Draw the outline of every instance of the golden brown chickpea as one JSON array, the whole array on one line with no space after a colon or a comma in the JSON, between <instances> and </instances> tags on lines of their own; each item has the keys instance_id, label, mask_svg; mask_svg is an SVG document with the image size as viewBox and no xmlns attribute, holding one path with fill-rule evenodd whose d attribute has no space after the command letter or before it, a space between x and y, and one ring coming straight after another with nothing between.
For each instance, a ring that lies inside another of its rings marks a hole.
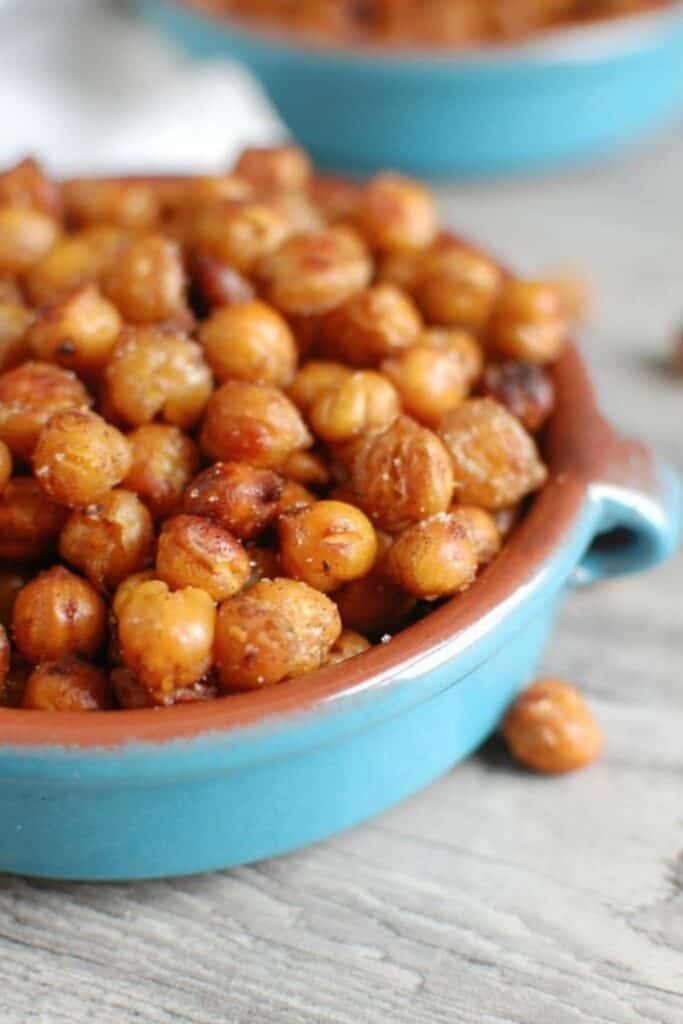
<instances>
[{"instance_id":1,"label":"golden brown chickpea","mask_svg":"<svg viewBox=\"0 0 683 1024\"><path fill-rule=\"evenodd\" d=\"M13 465L11 452L8 446L2 441L0 441L0 493L3 491L11 477Z\"/></svg>"},{"instance_id":2,"label":"golden brown chickpea","mask_svg":"<svg viewBox=\"0 0 683 1024\"><path fill-rule=\"evenodd\" d=\"M495 304L502 282L502 274L499 268L492 260L461 243L451 242L447 245L436 246L424 256L420 263L413 293L422 312L428 321L436 324L461 327L479 332L486 326Z\"/></svg>"},{"instance_id":3,"label":"golden brown chickpea","mask_svg":"<svg viewBox=\"0 0 683 1024\"><path fill-rule=\"evenodd\" d=\"M11 277L4 277L0 276L0 306L4 305L15 306L23 306L24 302L24 296L21 288L18 282Z\"/></svg>"},{"instance_id":4,"label":"golden brown chickpea","mask_svg":"<svg viewBox=\"0 0 683 1024\"><path fill-rule=\"evenodd\" d=\"M468 400L444 417L439 433L453 460L455 496L459 502L478 506L490 510L495 510L511 504L537 489L545 482L547 474L533 439L515 417L499 404L488 397Z\"/></svg>"},{"instance_id":5,"label":"golden brown chickpea","mask_svg":"<svg viewBox=\"0 0 683 1024\"><path fill-rule=\"evenodd\" d=\"M399 289L389 284L377 284L352 297L324 318L321 325L321 340L323 351L356 367L375 367L381 360L415 344L418 340L422 327L421 318L411 299Z\"/></svg>"},{"instance_id":6,"label":"golden brown chickpea","mask_svg":"<svg viewBox=\"0 0 683 1024\"><path fill-rule=\"evenodd\" d=\"M281 564L288 575L324 592L330 592L346 582L366 575L374 564L377 552L377 541L373 526L363 512L352 505L336 501L321 501L280 516L278 523Z\"/></svg>"},{"instance_id":7,"label":"golden brown chickpea","mask_svg":"<svg viewBox=\"0 0 683 1024\"><path fill-rule=\"evenodd\" d=\"M379 567L372 570L367 576L349 583L334 592L333 598L338 607L344 627L377 638L394 633L404 626L416 604L415 598L389 580Z\"/></svg>"},{"instance_id":8,"label":"golden brown chickpea","mask_svg":"<svg viewBox=\"0 0 683 1024\"><path fill-rule=\"evenodd\" d=\"M11 655L10 645L6 630L4 625L0 624L0 690L4 689L5 683L10 667L10 653Z\"/></svg>"},{"instance_id":9,"label":"golden brown chickpea","mask_svg":"<svg viewBox=\"0 0 683 1024\"><path fill-rule=\"evenodd\" d=\"M285 578L278 578L271 580L260 580L249 592L251 597L282 612L293 627L297 638L298 649L294 663L290 667L289 675L296 676L312 671L320 666L341 633L341 623L337 607L327 596L303 582Z\"/></svg>"},{"instance_id":10,"label":"golden brown chickpea","mask_svg":"<svg viewBox=\"0 0 683 1024\"><path fill-rule=\"evenodd\" d=\"M119 618L123 607L129 596L143 583L157 579L156 572L152 567L133 574L125 578L117 587L111 603L111 610L115 619Z\"/></svg>"},{"instance_id":11,"label":"golden brown chickpea","mask_svg":"<svg viewBox=\"0 0 683 1024\"><path fill-rule=\"evenodd\" d=\"M330 481L330 472L326 462L320 455L309 451L296 451L291 454L280 469L280 473L288 480L308 486L322 488L327 486Z\"/></svg>"},{"instance_id":12,"label":"golden brown chickpea","mask_svg":"<svg viewBox=\"0 0 683 1024\"><path fill-rule=\"evenodd\" d=\"M203 678L211 666L216 614L212 598L202 590L192 587L188 587L171 592L166 584L158 579L142 583L132 590L119 608L118 621L118 633L122 656L126 665L145 687L156 704L163 704L174 701L177 691L193 685Z\"/></svg>"},{"instance_id":13,"label":"golden brown chickpea","mask_svg":"<svg viewBox=\"0 0 683 1024\"><path fill-rule=\"evenodd\" d=\"M488 330L489 341L496 353L506 358L542 365L557 360L568 342L570 324L561 295L556 288L543 282L512 280L505 284L495 307Z\"/></svg>"},{"instance_id":14,"label":"golden brown chickpea","mask_svg":"<svg viewBox=\"0 0 683 1024\"><path fill-rule=\"evenodd\" d=\"M332 227L323 231L296 235L288 240L259 265L259 274L263 282L267 299L277 308L289 315L309 315L326 313L366 287L372 275L372 263L361 239L350 228Z\"/></svg>"},{"instance_id":15,"label":"golden brown chickpea","mask_svg":"<svg viewBox=\"0 0 683 1024\"><path fill-rule=\"evenodd\" d=\"M28 330L33 320L34 313L23 305L10 302L0 302L0 372L10 369L27 358L29 353L28 336Z\"/></svg>"},{"instance_id":16,"label":"golden brown chickpea","mask_svg":"<svg viewBox=\"0 0 683 1024\"><path fill-rule=\"evenodd\" d=\"M131 467L131 454L127 440L120 432L95 413L73 409L56 413L42 430L34 453L33 462L35 475L48 497L60 504L73 508L81 508L103 499L109 490L121 482Z\"/></svg>"},{"instance_id":17,"label":"golden brown chickpea","mask_svg":"<svg viewBox=\"0 0 683 1024\"><path fill-rule=\"evenodd\" d=\"M203 516L214 520L224 528L243 540L250 540L258 536L271 524L278 512L278 504L283 491L283 479L271 470L237 462L217 463L198 474L186 490L183 507L185 512L192 516Z\"/></svg>"},{"instance_id":18,"label":"golden brown chickpea","mask_svg":"<svg viewBox=\"0 0 683 1024\"><path fill-rule=\"evenodd\" d=\"M195 444L176 426L152 423L144 425L127 435L132 457L131 467L123 482L127 489L136 493L149 509L155 519L162 519L179 509L184 491L199 467L199 453Z\"/></svg>"},{"instance_id":19,"label":"golden brown chickpea","mask_svg":"<svg viewBox=\"0 0 683 1024\"><path fill-rule=\"evenodd\" d=\"M312 438L295 405L278 389L242 381L229 380L222 384L212 395L209 401L200 438L201 449L212 459L241 461L269 468L279 467L293 451L311 446Z\"/></svg>"},{"instance_id":20,"label":"golden brown chickpea","mask_svg":"<svg viewBox=\"0 0 683 1024\"><path fill-rule=\"evenodd\" d=\"M285 480L280 497L277 504L276 519L280 516L308 506L314 504L317 500L315 495L304 486L294 481Z\"/></svg>"},{"instance_id":21,"label":"golden brown chickpea","mask_svg":"<svg viewBox=\"0 0 683 1024\"><path fill-rule=\"evenodd\" d=\"M383 571L402 589L418 598L433 600L460 592L468 588L474 579L477 571L477 555L466 531L454 518L447 514L441 514L413 525L401 533L389 550L383 563Z\"/></svg>"},{"instance_id":22,"label":"golden brown chickpea","mask_svg":"<svg viewBox=\"0 0 683 1024\"><path fill-rule=\"evenodd\" d=\"M304 192L290 191L269 194L268 203L282 215L285 219L291 234L316 232L326 229L326 220L321 211Z\"/></svg>"},{"instance_id":23,"label":"golden brown chickpea","mask_svg":"<svg viewBox=\"0 0 683 1024\"><path fill-rule=\"evenodd\" d=\"M192 261L192 277L195 290L209 309L217 307L236 305L243 302L249 302L256 297L255 289L250 280L230 265L207 256L197 255Z\"/></svg>"},{"instance_id":24,"label":"golden brown chickpea","mask_svg":"<svg viewBox=\"0 0 683 1024\"><path fill-rule=\"evenodd\" d=\"M235 174L224 174L222 175L206 175L194 177L187 181L183 186L180 206L184 212L196 215L197 211L203 207L212 206L218 202L225 200L239 201L253 198L254 194L253 186L246 179Z\"/></svg>"},{"instance_id":25,"label":"golden brown chickpea","mask_svg":"<svg viewBox=\"0 0 683 1024\"><path fill-rule=\"evenodd\" d=\"M86 285L60 298L52 305L40 311L28 334L29 345L37 358L46 362L55 362L87 378L100 373L106 364L122 327L122 320L115 306L104 298L95 285Z\"/></svg>"},{"instance_id":26,"label":"golden brown chickpea","mask_svg":"<svg viewBox=\"0 0 683 1024\"><path fill-rule=\"evenodd\" d=\"M89 395L74 373L47 363L37 362L27 362L0 375L0 437L8 446L17 458L28 461L33 454L41 431L51 417L58 412L72 409L85 411L90 403Z\"/></svg>"},{"instance_id":27,"label":"golden brown chickpea","mask_svg":"<svg viewBox=\"0 0 683 1024\"><path fill-rule=\"evenodd\" d=\"M49 250L58 238L59 226L52 217L40 211L24 207L0 206L0 273L12 275L22 275L31 269Z\"/></svg>"},{"instance_id":28,"label":"golden brown chickpea","mask_svg":"<svg viewBox=\"0 0 683 1024\"><path fill-rule=\"evenodd\" d=\"M252 586L261 579L272 579L282 575L282 571L278 552L271 548L257 547L251 547L247 549L250 562L250 577L247 585Z\"/></svg>"},{"instance_id":29,"label":"golden brown chickpea","mask_svg":"<svg viewBox=\"0 0 683 1024\"><path fill-rule=\"evenodd\" d=\"M0 204L14 207L23 206L42 211L53 216L59 216L61 209L61 196L59 187L47 177L38 163L33 158L27 158L0 174Z\"/></svg>"},{"instance_id":30,"label":"golden brown chickpea","mask_svg":"<svg viewBox=\"0 0 683 1024\"><path fill-rule=\"evenodd\" d=\"M253 147L243 150L235 166L235 173L248 181L257 189L262 192L300 190L305 189L311 177L312 171L310 160L305 152L293 143L275 147Z\"/></svg>"},{"instance_id":31,"label":"golden brown chickpea","mask_svg":"<svg viewBox=\"0 0 683 1024\"><path fill-rule=\"evenodd\" d=\"M174 590L186 587L198 587L206 591L217 603L239 592L246 584L250 575L249 556L239 540L221 526L203 517L184 515L178 515L166 521L159 536L156 564L156 574Z\"/></svg>"},{"instance_id":32,"label":"golden brown chickpea","mask_svg":"<svg viewBox=\"0 0 683 1024\"><path fill-rule=\"evenodd\" d=\"M417 277L420 260L423 254L422 249L389 252L379 258L377 265L376 280L380 283L389 284L411 294Z\"/></svg>"},{"instance_id":33,"label":"golden brown chickpea","mask_svg":"<svg viewBox=\"0 0 683 1024\"><path fill-rule=\"evenodd\" d=\"M190 227L190 244L194 254L207 256L231 266L241 273L250 274L260 260L276 250L285 240L291 231L284 215L274 207L263 203L232 201L222 201L198 210Z\"/></svg>"},{"instance_id":34,"label":"golden brown chickpea","mask_svg":"<svg viewBox=\"0 0 683 1024\"><path fill-rule=\"evenodd\" d=\"M488 565L495 557L501 548L502 538L496 520L492 514L483 509L473 506L457 505L452 507L449 513L449 519L461 526L464 530L474 549L479 566Z\"/></svg>"},{"instance_id":35,"label":"golden brown chickpea","mask_svg":"<svg viewBox=\"0 0 683 1024\"><path fill-rule=\"evenodd\" d=\"M308 193L317 207L318 207L329 222L349 221L354 215L357 207L361 188L355 183L332 177L328 178L316 174L309 183Z\"/></svg>"},{"instance_id":36,"label":"golden brown chickpea","mask_svg":"<svg viewBox=\"0 0 683 1024\"><path fill-rule=\"evenodd\" d=\"M15 477L9 481L0 496L0 559L20 562L38 560L55 549L58 536L66 517L66 511L47 499L36 480L31 477Z\"/></svg>"},{"instance_id":37,"label":"golden brown chickpea","mask_svg":"<svg viewBox=\"0 0 683 1024\"><path fill-rule=\"evenodd\" d=\"M8 630L11 626L13 605L17 594L33 577L34 573L20 568L8 568L0 570L0 623Z\"/></svg>"},{"instance_id":38,"label":"golden brown chickpea","mask_svg":"<svg viewBox=\"0 0 683 1024\"><path fill-rule=\"evenodd\" d=\"M498 364L490 364L485 371L482 384L482 390L484 394L497 400L516 416L530 433L535 433L543 426L554 408L555 396L553 381L547 371L533 363L506 362Z\"/></svg>"},{"instance_id":39,"label":"golden brown chickpea","mask_svg":"<svg viewBox=\"0 0 683 1024\"><path fill-rule=\"evenodd\" d=\"M234 306L224 306L202 323L198 335L205 357L217 380L221 382L231 378L283 387L290 383L296 370L297 350L293 335L285 320L265 303L255 300Z\"/></svg>"},{"instance_id":40,"label":"golden brown chickpea","mask_svg":"<svg viewBox=\"0 0 683 1024\"><path fill-rule=\"evenodd\" d=\"M437 435L406 417L400 417L389 429L363 440L353 459L352 470L352 485L359 503L375 524L390 532L399 532L412 523L448 511L453 491L453 471L449 454Z\"/></svg>"},{"instance_id":41,"label":"golden brown chickpea","mask_svg":"<svg viewBox=\"0 0 683 1024\"><path fill-rule=\"evenodd\" d=\"M185 278L180 247L177 243L161 234L145 236L134 241L124 250L104 281L104 292L116 306L125 320L130 323L144 325L181 318L186 314Z\"/></svg>"},{"instance_id":42,"label":"golden brown chickpea","mask_svg":"<svg viewBox=\"0 0 683 1024\"><path fill-rule=\"evenodd\" d=\"M201 347L178 331L155 327L129 328L122 333L114 348L105 375L105 406L124 422L133 426L140 426L158 417L169 423L185 429L192 427L201 417L211 393L212 385L211 373L203 358Z\"/></svg>"},{"instance_id":43,"label":"golden brown chickpea","mask_svg":"<svg viewBox=\"0 0 683 1024\"><path fill-rule=\"evenodd\" d=\"M370 649L371 645L367 638L354 630L344 629L330 651L323 664L326 666L335 665L355 657L367 650Z\"/></svg>"},{"instance_id":44,"label":"golden brown chickpea","mask_svg":"<svg viewBox=\"0 0 683 1024\"><path fill-rule=\"evenodd\" d=\"M89 659L101 650L106 637L107 617L105 603L90 583L60 566L54 566L38 575L19 592L14 603L12 619L14 640L19 653L30 662L50 661L77 654Z\"/></svg>"},{"instance_id":45,"label":"golden brown chickpea","mask_svg":"<svg viewBox=\"0 0 683 1024\"><path fill-rule=\"evenodd\" d=\"M314 431L321 440L330 444L341 444L365 434L369 431L385 428L395 421L400 412L400 401L395 387L385 376L371 371L357 371L345 380L338 389L324 391L314 402L309 411L309 420Z\"/></svg>"},{"instance_id":46,"label":"golden brown chickpea","mask_svg":"<svg viewBox=\"0 0 683 1024\"><path fill-rule=\"evenodd\" d=\"M599 727L578 691L560 679L548 678L537 681L520 695L507 713L502 726L503 737L515 758L526 766L542 773L554 774L568 772L584 767L598 757L602 749L602 735Z\"/></svg>"},{"instance_id":47,"label":"golden brown chickpea","mask_svg":"<svg viewBox=\"0 0 683 1024\"><path fill-rule=\"evenodd\" d=\"M381 370L394 384L406 413L427 426L436 427L445 413L455 408L467 397L469 385L462 359L457 352L421 345L417 345L390 359L384 360L381 365Z\"/></svg>"},{"instance_id":48,"label":"golden brown chickpea","mask_svg":"<svg viewBox=\"0 0 683 1024\"><path fill-rule=\"evenodd\" d=\"M26 682L21 705L24 709L53 712L96 711L110 707L112 702L111 688L107 674L101 668L70 658L43 662L36 666Z\"/></svg>"},{"instance_id":49,"label":"golden brown chickpea","mask_svg":"<svg viewBox=\"0 0 683 1024\"><path fill-rule=\"evenodd\" d=\"M470 385L474 384L481 376L484 369L484 353L482 345L474 335L467 331L457 328L441 328L433 327L423 330L420 339L420 344L447 351L456 355L460 358L465 376Z\"/></svg>"},{"instance_id":50,"label":"golden brown chickpea","mask_svg":"<svg viewBox=\"0 0 683 1024\"><path fill-rule=\"evenodd\" d=\"M289 396L292 400L303 413L307 413L320 394L329 389L336 389L351 376L352 371L346 366L340 363L328 361L311 360L303 365L298 371L288 391Z\"/></svg>"},{"instance_id":51,"label":"golden brown chickpea","mask_svg":"<svg viewBox=\"0 0 683 1024\"><path fill-rule=\"evenodd\" d=\"M432 196L420 183L397 174L383 173L374 178L361 192L355 221L372 248L387 252L419 249L429 245L434 239L437 228L436 212Z\"/></svg>"},{"instance_id":52,"label":"golden brown chickpea","mask_svg":"<svg viewBox=\"0 0 683 1024\"><path fill-rule=\"evenodd\" d=\"M147 230L155 226L160 216L160 201L158 193L151 183L127 181L83 180L76 179L63 184L63 195L67 219L73 224L80 226L106 224L134 230Z\"/></svg>"},{"instance_id":53,"label":"golden brown chickpea","mask_svg":"<svg viewBox=\"0 0 683 1024\"><path fill-rule=\"evenodd\" d=\"M120 229L102 224L75 234L61 237L45 256L32 267L26 279L26 286L29 297L36 306L52 302L64 293L80 286L98 281L106 273L129 243L129 237Z\"/></svg>"},{"instance_id":54,"label":"golden brown chickpea","mask_svg":"<svg viewBox=\"0 0 683 1024\"><path fill-rule=\"evenodd\" d=\"M113 591L126 577L141 570L151 562L154 546L154 531L151 515L143 503L130 491L118 489L105 494L96 506L72 511L61 533L59 544L60 554L69 564L82 571L97 588L106 592Z\"/></svg>"}]
</instances>

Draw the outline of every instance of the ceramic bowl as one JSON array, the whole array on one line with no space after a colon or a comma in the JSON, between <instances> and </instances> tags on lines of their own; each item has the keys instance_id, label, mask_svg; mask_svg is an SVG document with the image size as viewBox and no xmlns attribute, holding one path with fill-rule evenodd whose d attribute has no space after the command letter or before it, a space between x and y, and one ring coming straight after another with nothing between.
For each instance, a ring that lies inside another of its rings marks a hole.
<instances>
[{"instance_id":1,"label":"ceramic bowl","mask_svg":"<svg viewBox=\"0 0 683 1024\"><path fill-rule=\"evenodd\" d=\"M550 479L496 560L464 595L458 596L387 643L342 664L272 688L204 704L167 709L63 714L0 709L0 871L73 879L127 879L201 872L269 857L319 840L368 818L421 788L473 751L493 731L511 700L536 670L567 588L651 567L675 550L681 527L681 493L675 475L638 444L617 438L597 412L589 380L577 351L571 347L555 370L558 404L545 443Z\"/></svg>"},{"instance_id":2,"label":"ceramic bowl","mask_svg":"<svg viewBox=\"0 0 683 1024\"><path fill-rule=\"evenodd\" d=\"M144 17L196 56L238 58L258 76L293 136L312 154L319 166L354 173L369 173L388 166L428 177L497 175L532 171L598 156L641 136L683 106L683 3L657 12L546 33L525 44L484 48L452 54L313 46L282 34L250 29L233 20L201 14L178 0L135 0Z\"/></svg>"}]
</instances>

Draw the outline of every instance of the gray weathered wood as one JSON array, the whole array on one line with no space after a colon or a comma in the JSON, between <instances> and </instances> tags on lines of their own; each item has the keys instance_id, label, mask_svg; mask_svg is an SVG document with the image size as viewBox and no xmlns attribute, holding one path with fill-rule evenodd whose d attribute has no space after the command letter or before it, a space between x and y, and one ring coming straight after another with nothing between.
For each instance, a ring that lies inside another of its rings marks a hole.
<instances>
[{"instance_id":1,"label":"gray weathered wood","mask_svg":"<svg viewBox=\"0 0 683 1024\"><path fill-rule=\"evenodd\" d=\"M276 1022L353 1024L679 1024L683 1017L683 747L680 740L683 705L681 587L682 559L646 578L612 583L570 598L546 666L585 686L607 733L607 755L590 772L557 780L538 779L513 768L495 743L422 794L374 822L303 853L244 869L184 880L133 885L65 885L0 878L0 1021L4 1024L268 1024ZM587 269L598 295L597 321L585 337L607 407L621 424L655 442L683 469L683 387L661 371L673 326L683 315L683 145L670 139L610 166L532 183L480 185L442 190L443 208L452 223L493 244L528 270L570 265Z\"/></svg>"}]
</instances>

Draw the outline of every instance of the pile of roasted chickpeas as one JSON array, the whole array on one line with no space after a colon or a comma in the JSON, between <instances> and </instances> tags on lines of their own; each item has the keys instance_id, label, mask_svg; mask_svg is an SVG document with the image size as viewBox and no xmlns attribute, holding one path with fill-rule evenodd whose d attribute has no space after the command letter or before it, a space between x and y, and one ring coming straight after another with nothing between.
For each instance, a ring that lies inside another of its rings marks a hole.
<instances>
[{"instance_id":1,"label":"pile of roasted chickpeas","mask_svg":"<svg viewBox=\"0 0 683 1024\"><path fill-rule=\"evenodd\" d=\"M1 704L54 711L165 706L270 686L362 653L469 585L497 553L528 499L547 479L535 437L554 408L553 382L548 369L566 346L570 316L561 289L545 282L512 278L488 254L440 231L432 197L418 182L384 173L361 187L313 177L307 156L294 146L245 151L230 174L179 180L135 181L75 180L58 186L30 159L0 175L0 670Z\"/></svg>"},{"instance_id":2,"label":"pile of roasted chickpeas","mask_svg":"<svg viewBox=\"0 0 683 1024\"><path fill-rule=\"evenodd\" d=\"M436 47L456 47L515 39L546 29L569 24L619 17L669 6L673 0L359 0L217 0L192 0L194 5L215 14L235 15L260 23L268 24L328 42L401 46L424 45Z\"/></svg>"}]
</instances>

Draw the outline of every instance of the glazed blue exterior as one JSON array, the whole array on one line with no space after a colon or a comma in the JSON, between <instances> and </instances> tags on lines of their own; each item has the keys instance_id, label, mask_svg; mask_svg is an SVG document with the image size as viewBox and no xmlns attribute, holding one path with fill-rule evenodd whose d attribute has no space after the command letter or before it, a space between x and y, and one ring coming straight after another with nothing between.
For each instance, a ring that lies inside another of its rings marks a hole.
<instances>
[{"instance_id":1,"label":"glazed blue exterior","mask_svg":"<svg viewBox=\"0 0 683 1024\"><path fill-rule=\"evenodd\" d=\"M344 694L305 713L282 716L246 729L210 733L188 740L100 749L13 746L7 734L0 748L0 870L39 876L79 879L131 879L206 871L269 857L318 840L380 812L433 780L475 749L493 731L516 692L535 674L566 586L651 566L670 555L681 538L681 489L675 476L661 468L656 496L600 483L589 489L579 516L552 555L512 596L471 627L403 667L390 679L359 693ZM619 525L627 531L609 553L590 550L593 537Z\"/></svg>"},{"instance_id":2,"label":"glazed blue exterior","mask_svg":"<svg viewBox=\"0 0 683 1024\"><path fill-rule=\"evenodd\" d=\"M204 57L228 56L242 61L258 76L293 136L308 149L319 166L363 175L388 166L429 177L499 175L534 171L599 156L632 141L670 117L683 103L683 8L678 7L655 16L552 34L550 40L516 48L488 49L451 57L410 54L395 56L301 46L198 15L169 0L137 0L145 17L192 53Z\"/></svg>"}]
</instances>

